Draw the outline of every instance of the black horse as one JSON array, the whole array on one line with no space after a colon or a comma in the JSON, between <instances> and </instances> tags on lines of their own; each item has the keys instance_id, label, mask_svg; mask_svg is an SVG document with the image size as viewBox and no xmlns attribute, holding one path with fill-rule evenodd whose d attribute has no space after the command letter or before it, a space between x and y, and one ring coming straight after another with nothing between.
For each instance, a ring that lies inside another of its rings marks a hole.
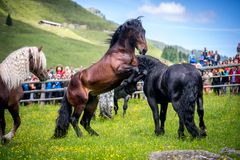
<instances>
[{"instance_id":1,"label":"black horse","mask_svg":"<svg viewBox=\"0 0 240 160\"><path fill-rule=\"evenodd\" d=\"M203 118L204 116L203 101L202 92L203 88L202 79L199 72L195 68L195 67L189 64L176 64L169 67L161 62L157 59L150 56L138 56L139 66L140 73L147 70L147 74L142 78L144 81L144 92L147 99L148 103L151 108L153 115L155 126L155 134L158 135L164 134L164 123L166 119L166 115L168 104L170 101L174 109L177 113L179 117L179 125L178 134L179 138L184 138L184 124L189 132L193 137L201 137L206 136L205 126ZM194 121L194 117L195 105L197 102L197 111L199 116L200 122L200 131L196 126ZM159 112L158 104L161 104L161 109ZM161 127L159 122L159 118L161 122ZM132 82L135 83L135 81Z\"/></svg>"},{"instance_id":2,"label":"black horse","mask_svg":"<svg viewBox=\"0 0 240 160\"><path fill-rule=\"evenodd\" d=\"M115 88L114 91L114 107L115 115L117 114L119 106L118 105L118 100L122 98L124 99L123 110L123 116L125 116L127 108L128 108L128 102L132 94L136 91L137 91L137 82L135 79L133 84L132 82L130 86L130 82L127 86L125 85L124 87L124 83L128 84L127 83L129 82L123 82L123 85L121 85Z\"/></svg>"}]
</instances>

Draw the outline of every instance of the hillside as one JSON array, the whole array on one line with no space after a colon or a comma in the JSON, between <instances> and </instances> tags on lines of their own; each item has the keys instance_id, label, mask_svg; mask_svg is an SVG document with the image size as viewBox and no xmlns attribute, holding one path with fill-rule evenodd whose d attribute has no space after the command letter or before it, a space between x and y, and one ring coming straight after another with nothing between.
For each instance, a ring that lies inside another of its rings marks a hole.
<instances>
[{"instance_id":1,"label":"hillside","mask_svg":"<svg viewBox=\"0 0 240 160\"><path fill-rule=\"evenodd\" d=\"M109 45L105 42L109 39L109 35L117 26L116 24L93 14L74 2L69 0L58 0L54 1L50 0L21 0L17 1L13 0L0 0L0 42L0 61L2 61L8 54L17 49L24 46L42 46L47 58L48 66L60 64L65 65L71 65L77 67L81 65L86 67L100 59L106 51ZM155 57L160 58L161 54L161 48L160 48L150 40L148 40L149 50L148 54L152 55ZM39 25L39 20L47 20L63 24L66 27L56 27L45 25ZM13 26L9 26L5 25L6 16L9 12L13 20ZM86 26L84 28L74 26Z\"/></svg>"}]
</instances>

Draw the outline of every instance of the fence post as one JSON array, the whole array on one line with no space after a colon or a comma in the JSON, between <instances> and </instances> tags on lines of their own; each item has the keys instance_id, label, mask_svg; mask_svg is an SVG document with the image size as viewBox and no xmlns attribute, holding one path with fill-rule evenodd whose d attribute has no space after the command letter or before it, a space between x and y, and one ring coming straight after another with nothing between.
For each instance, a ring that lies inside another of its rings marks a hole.
<instances>
[{"instance_id":1,"label":"fence post","mask_svg":"<svg viewBox=\"0 0 240 160\"><path fill-rule=\"evenodd\" d=\"M40 100L41 99L45 99L45 94L44 89L45 91L45 83L42 83L41 86L41 90L44 92L41 92ZM46 103L44 101L40 101L40 105L44 105Z\"/></svg>"}]
</instances>

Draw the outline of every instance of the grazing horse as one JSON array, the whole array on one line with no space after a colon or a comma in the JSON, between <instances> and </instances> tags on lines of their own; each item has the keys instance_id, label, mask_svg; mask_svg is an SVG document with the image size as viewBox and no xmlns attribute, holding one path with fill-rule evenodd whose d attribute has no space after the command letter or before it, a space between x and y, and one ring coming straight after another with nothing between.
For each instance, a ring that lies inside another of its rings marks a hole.
<instances>
[{"instance_id":1,"label":"grazing horse","mask_svg":"<svg viewBox=\"0 0 240 160\"><path fill-rule=\"evenodd\" d=\"M167 107L169 102L171 102L174 109L177 113L179 118L179 125L178 134L179 138L184 138L184 124L189 132L193 137L199 137L206 136L205 126L203 118L204 117L203 100L203 88L202 79L200 74L193 65L189 64L176 64L169 67L162 63L157 59L150 56L138 56L139 66L139 72L147 71L147 74L142 78L144 81L144 92L151 110L152 110L155 127L155 134L158 135L165 134L164 125L166 118ZM199 124L200 130L195 126L194 117L195 105L197 102L197 111L199 116L200 122ZM161 109L159 112L158 104L161 104ZM161 127L159 124L159 119L161 122ZM129 85L132 83L130 81Z\"/></svg>"},{"instance_id":2,"label":"grazing horse","mask_svg":"<svg viewBox=\"0 0 240 160\"><path fill-rule=\"evenodd\" d=\"M14 136L21 122L19 114L19 102L23 95L23 91L22 89L21 82L25 80L29 76L31 72L37 76L41 80L47 80L46 60L45 56L41 48L33 47L24 47L15 51L8 56L0 65L0 86L1 90L0 95L0 139L3 144L11 140ZM13 127L9 133L5 135L5 128L6 124L4 114L4 109L8 109L12 117L14 122Z\"/></svg>"},{"instance_id":3,"label":"grazing horse","mask_svg":"<svg viewBox=\"0 0 240 160\"><path fill-rule=\"evenodd\" d=\"M129 77L133 77L138 70L138 63L137 59L135 55L135 47L141 54L145 54L147 51L147 43L145 37L145 31L141 23L140 18L129 20L124 23L125 24L120 25L112 36L110 43L110 47L102 58L96 63L92 65L88 68L82 70L76 73L71 79L62 101L60 110L59 111L59 115L56 121L56 126L55 130L54 137L64 137L67 133L70 122L73 127L78 137L82 137L82 133L78 125L79 118L84 110L84 113L80 122L80 123L90 135L98 135L90 126L90 122L93 115L96 109L98 102L97 95L111 90L116 87L120 85L123 80ZM74 110L72 113L72 107L73 106Z\"/></svg>"}]
</instances>

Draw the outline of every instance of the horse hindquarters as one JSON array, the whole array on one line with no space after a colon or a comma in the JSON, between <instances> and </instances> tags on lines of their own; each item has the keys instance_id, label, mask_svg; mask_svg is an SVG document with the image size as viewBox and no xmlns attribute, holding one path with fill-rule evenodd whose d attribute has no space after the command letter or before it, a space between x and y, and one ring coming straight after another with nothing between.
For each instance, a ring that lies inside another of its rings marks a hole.
<instances>
[{"instance_id":1,"label":"horse hindquarters","mask_svg":"<svg viewBox=\"0 0 240 160\"><path fill-rule=\"evenodd\" d=\"M179 119L179 128L178 132L179 138L183 138L184 136L184 125L185 125L188 131L192 136L193 137L199 137L199 131L195 124L194 119L195 104L197 99L198 90L197 85L191 82L188 82L184 87L182 92L179 98L172 97L172 104L174 108L174 110L178 113Z\"/></svg>"},{"instance_id":2,"label":"horse hindquarters","mask_svg":"<svg viewBox=\"0 0 240 160\"><path fill-rule=\"evenodd\" d=\"M66 90L65 90L63 98L61 104L61 108L59 110L59 115L56 121L56 126L54 136L55 138L59 138L64 137L67 133L68 127L69 129L70 118L72 111L72 107L68 101L67 97L67 93Z\"/></svg>"}]
</instances>

